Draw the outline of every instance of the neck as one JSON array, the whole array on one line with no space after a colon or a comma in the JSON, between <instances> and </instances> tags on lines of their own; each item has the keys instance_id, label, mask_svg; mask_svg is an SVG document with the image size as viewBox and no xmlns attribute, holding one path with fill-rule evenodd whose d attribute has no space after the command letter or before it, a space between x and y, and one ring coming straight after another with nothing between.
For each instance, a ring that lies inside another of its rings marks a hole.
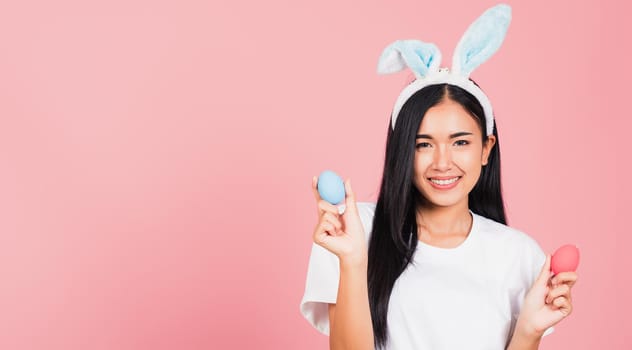
<instances>
[{"instance_id":1,"label":"neck","mask_svg":"<svg viewBox=\"0 0 632 350\"><path fill-rule=\"evenodd\" d=\"M470 230L473 218L470 215L467 200L460 204L447 207L434 206L422 207L417 208L417 224L433 235L445 235L459 233L467 234Z\"/></svg>"}]
</instances>

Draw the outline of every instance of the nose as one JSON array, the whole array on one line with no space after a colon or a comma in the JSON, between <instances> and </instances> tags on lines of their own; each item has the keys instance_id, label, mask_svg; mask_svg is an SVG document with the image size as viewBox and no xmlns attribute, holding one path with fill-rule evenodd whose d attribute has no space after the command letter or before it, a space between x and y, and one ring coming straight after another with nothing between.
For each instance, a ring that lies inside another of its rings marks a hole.
<instances>
[{"instance_id":1,"label":"nose","mask_svg":"<svg viewBox=\"0 0 632 350\"><path fill-rule=\"evenodd\" d=\"M444 145L440 145L439 147L435 148L436 150L433 156L433 166L435 170L440 171L446 171L451 169L452 165L452 159L451 152L448 146Z\"/></svg>"}]
</instances>

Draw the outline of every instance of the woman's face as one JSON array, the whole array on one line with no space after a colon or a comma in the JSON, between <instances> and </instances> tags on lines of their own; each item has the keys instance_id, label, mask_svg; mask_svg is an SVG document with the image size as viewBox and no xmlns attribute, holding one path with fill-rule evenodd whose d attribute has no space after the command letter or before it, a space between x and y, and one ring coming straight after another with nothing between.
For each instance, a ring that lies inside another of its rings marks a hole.
<instances>
[{"instance_id":1,"label":"woman's face","mask_svg":"<svg viewBox=\"0 0 632 350\"><path fill-rule=\"evenodd\" d=\"M449 99L445 99L437 105L429 109L424 116L417 134L415 150L415 187L435 206L450 206L467 203L468 195L479 179L482 166L487 164L487 160L496 138L491 134L484 148L481 141L482 136L476 120L459 104Z\"/></svg>"}]
</instances>

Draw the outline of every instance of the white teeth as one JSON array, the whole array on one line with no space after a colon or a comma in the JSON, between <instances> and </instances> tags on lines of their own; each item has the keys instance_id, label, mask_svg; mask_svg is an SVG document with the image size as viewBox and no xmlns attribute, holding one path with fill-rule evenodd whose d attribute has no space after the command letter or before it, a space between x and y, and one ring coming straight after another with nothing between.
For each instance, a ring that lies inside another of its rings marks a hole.
<instances>
[{"instance_id":1,"label":"white teeth","mask_svg":"<svg viewBox=\"0 0 632 350\"><path fill-rule=\"evenodd\" d=\"M443 180L431 179L432 182L437 184L440 185L447 185L453 183L458 180L458 177L453 178L448 180Z\"/></svg>"}]
</instances>

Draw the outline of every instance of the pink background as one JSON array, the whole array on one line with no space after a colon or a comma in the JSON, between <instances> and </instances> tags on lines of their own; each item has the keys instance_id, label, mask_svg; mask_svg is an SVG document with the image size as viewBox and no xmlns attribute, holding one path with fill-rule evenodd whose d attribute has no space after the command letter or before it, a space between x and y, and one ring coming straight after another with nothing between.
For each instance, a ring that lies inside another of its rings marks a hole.
<instances>
[{"instance_id":1,"label":"pink background","mask_svg":"<svg viewBox=\"0 0 632 350\"><path fill-rule=\"evenodd\" d=\"M299 311L316 214L310 186L311 177L328 168L352 179L359 201L376 200L390 110L409 73L377 76L377 59L383 48L396 39L412 38L435 42L444 54L443 66L449 65L453 48L468 24L495 2L489 1L237 1L91 1L4 1L0 8L0 349L326 349L329 341L304 321ZM501 143L503 184L510 225L531 234L548 253L564 243L576 243L581 249L580 279L573 292L574 313L556 326L556 332L543 340L541 349L630 349L632 345L628 319L632 292L629 217L624 217L632 191L628 181L630 113L627 87L632 76L629 61L630 9L595 1L512 1L513 21L502 49L472 75L494 102Z\"/></svg>"}]
</instances>

